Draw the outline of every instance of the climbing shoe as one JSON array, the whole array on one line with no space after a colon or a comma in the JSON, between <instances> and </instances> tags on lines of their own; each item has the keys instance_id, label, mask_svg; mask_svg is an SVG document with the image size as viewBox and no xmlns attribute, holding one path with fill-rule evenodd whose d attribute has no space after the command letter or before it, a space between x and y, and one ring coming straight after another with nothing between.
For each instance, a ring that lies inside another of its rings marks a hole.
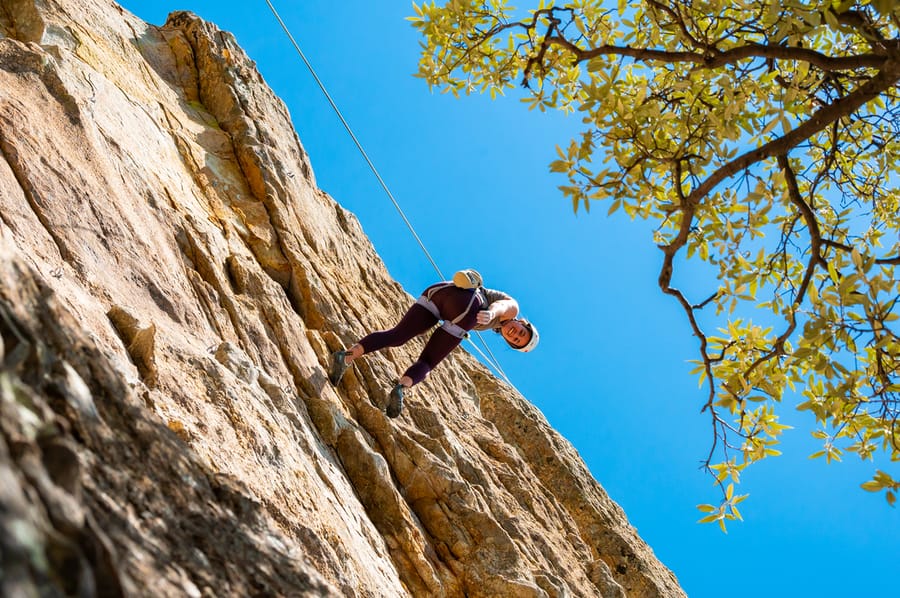
<instances>
[{"instance_id":1,"label":"climbing shoe","mask_svg":"<svg viewBox=\"0 0 900 598\"><path fill-rule=\"evenodd\" d=\"M398 383L394 386L389 395L389 399L386 411L386 415L391 418L395 418L399 416L402 410L403 404L403 398L404 386Z\"/></svg>"},{"instance_id":2,"label":"climbing shoe","mask_svg":"<svg viewBox=\"0 0 900 598\"><path fill-rule=\"evenodd\" d=\"M333 385L337 386L349 366L346 362L345 359L347 352L343 350L337 350L332 355L331 367L329 373L329 379Z\"/></svg>"}]
</instances>

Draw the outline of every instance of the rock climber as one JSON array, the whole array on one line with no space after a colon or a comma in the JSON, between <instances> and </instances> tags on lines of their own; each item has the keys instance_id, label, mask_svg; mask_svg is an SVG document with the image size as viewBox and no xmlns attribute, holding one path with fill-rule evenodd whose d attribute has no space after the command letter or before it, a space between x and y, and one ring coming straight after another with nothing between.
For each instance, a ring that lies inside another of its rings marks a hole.
<instances>
[{"instance_id":1,"label":"rock climber","mask_svg":"<svg viewBox=\"0 0 900 598\"><path fill-rule=\"evenodd\" d=\"M453 281L444 281L429 286L409 309L396 326L390 329L370 333L348 349L342 349L333 353L329 377L332 384L337 385L352 362L366 354L388 347L400 346L431 329L439 322L444 322L431 335L418 359L403 374L390 391L386 414L393 419L402 411L404 391L423 380L467 335L470 330L493 330L501 335L514 350L528 353L538 345L539 335L533 324L517 316L519 311L518 303L507 293L482 287L480 274L473 270L463 270L454 274Z\"/></svg>"}]
</instances>

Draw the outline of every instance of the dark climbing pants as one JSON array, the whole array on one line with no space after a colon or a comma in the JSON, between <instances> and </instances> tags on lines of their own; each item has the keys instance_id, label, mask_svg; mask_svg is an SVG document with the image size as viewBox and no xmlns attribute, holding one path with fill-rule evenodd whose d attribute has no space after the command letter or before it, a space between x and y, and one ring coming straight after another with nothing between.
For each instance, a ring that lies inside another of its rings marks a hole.
<instances>
[{"instance_id":1,"label":"dark climbing pants","mask_svg":"<svg viewBox=\"0 0 900 598\"><path fill-rule=\"evenodd\" d=\"M392 329L371 333L358 342L366 354L388 347L401 346L414 337L423 334L435 326L439 320L425 307L417 303L412 305L397 325ZM462 339L452 335L442 328L438 328L431 335L417 361L410 366L403 375L410 377L414 385L421 382L453 349L461 343ZM449 286L435 291L431 298L443 320L453 320L466 309L474 291L453 286ZM472 329L476 323L478 310L483 309L481 297L477 297L467 314L456 324L467 331Z\"/></svg>"}]
</instances>

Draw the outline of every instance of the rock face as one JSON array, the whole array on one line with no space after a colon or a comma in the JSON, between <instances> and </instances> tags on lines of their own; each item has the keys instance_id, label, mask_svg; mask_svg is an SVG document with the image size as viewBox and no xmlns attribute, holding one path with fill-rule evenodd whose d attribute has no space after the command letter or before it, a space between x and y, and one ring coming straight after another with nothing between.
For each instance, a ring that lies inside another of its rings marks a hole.
<instances>
[{"instance_id":1,"label":"rock face","mask_svg":"<svg viewBox=\"0 0 900 598\"><path fill-rule=\"evenodd\" d=\"M168 596L302 595L378 597L415 596L681 596L684 592L589 473L579 456L529 402L459 350L412 393L402 417L391 421L373 404L385 401L384 389L422 348L418 342L358 361L337 390L326 381L327 355L367 331L392 325L413 299L389 276L355 217L316 187L312 169L286 110L230 35L188 13L173 13L163 27L149 26L108 0L1 0L0 5L0 555L0 591L3 595Z\"/></svg>"}]
</instances>

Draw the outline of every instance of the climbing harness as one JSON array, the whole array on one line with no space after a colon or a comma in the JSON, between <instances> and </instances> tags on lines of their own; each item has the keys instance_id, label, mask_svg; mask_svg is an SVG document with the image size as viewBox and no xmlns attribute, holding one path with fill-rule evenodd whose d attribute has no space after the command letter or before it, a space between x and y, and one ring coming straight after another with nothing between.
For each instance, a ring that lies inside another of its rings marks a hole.
<instances>
[{"instance_id":1,"label":"climbing harness","mask_svg":"<svg viewBox=\"0 0 900 598\"><path fill-rule=\"evenodd\" d=\"M456 338L465 339L469 338L468 331L457 324L470 312L470 311L476 300L480 296L484 299L484 293L481 286L475 287L471 295L469 302L464 310L452 320L448 320L442 317L438 308L432 299L435 293L443 289L454 286L460 286L455 282L446 282L434 285L428 289L425 293L417 299L416 303L425 307L436 318L442 322L440 327ZM482 304L487 301L482 300Z\"/></svg>"},{"instance_id":2,"label":"climbing harness","mask_svg":"<svg viewBox=\"0 0 900 598\"><path fill-rule=\"evenodd\" d=\"M416 241L442 281L444 276L387 185L379 173L377 169L329 93L310 62L294 38L289 29L270 0L266 0L266 3L310 73L357 148ZM486 363L490 366L510 385L514 386L505 373L480 334L476 333L488 356L466 335L465 336Z\"/></svg>"}]
</instances>

